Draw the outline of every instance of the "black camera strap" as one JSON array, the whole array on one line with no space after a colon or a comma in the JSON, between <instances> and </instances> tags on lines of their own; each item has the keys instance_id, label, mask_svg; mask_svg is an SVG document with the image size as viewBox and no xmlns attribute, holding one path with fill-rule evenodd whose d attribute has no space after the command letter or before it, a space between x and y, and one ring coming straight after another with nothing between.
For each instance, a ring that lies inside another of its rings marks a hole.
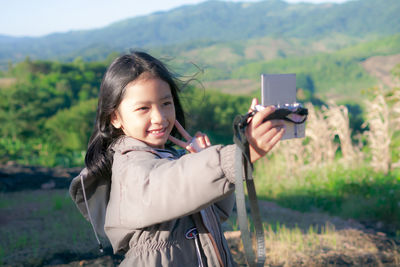
<instances>
[{"instance_id":1,"label":"black camera strap","mask_svg":"<svg viewBox=\"0 0 400 267\"><path fill-rule=\"evenodd\" d=\"M236 156L235 160L236 164L235 173L236 201L238 221L247 262L250 267L259 267L263 266L266 259L266 255L264 231L260 214L254 182L252 174L253 170L253 167L250 160L249 145L248 141L245 135L245 129L247 125L248 118L255 113L249 113L243 116L241 115L236 116L233 124L234 136L233 138L239 149L236 150ZM251 233L249 229L244 188L244 179L246 183L248 196L250 205L250 209L255 229L257 245L257 259L255 256L252 245ZM244 166L244 178L243 175L243 170L242 166Z\"/></svg>"},{"instance_id":2,"label":"black camera strap","mask_svg":"<svg viewBox=\"0 0 400 267\"><path fill-rule=\"evenodd\" d=\"M294 111L289 109L284 108L280 108L265 118L263 121L272 120L276 119L279 120L284 120L290 122L294 124L300 124L304 123L307 119L308 113L308 109L301 107L300 107L295 110ZM290 118L290 114L291 115L294 114L299 115L298 120L294 120ZM252 112L253 115L256 112Z\"/></svg>"}]
</instances>

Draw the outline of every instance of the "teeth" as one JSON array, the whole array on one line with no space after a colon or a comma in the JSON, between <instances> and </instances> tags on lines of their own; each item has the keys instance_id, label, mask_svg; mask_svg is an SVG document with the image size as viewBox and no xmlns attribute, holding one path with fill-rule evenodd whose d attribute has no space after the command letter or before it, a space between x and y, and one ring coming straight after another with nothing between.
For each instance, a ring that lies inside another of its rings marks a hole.
<instances>
[{"instance_id":1,"label":"teeth","mask_svg":"<svg viewBox=\"0 0 400 267\"><path fill-rule=\"evenodd\" d=\"M153 130L149 132L154 133L155 133L155 134L163 132L165 130L156 130L158 131Z\"/></svg>"}]
</instances>

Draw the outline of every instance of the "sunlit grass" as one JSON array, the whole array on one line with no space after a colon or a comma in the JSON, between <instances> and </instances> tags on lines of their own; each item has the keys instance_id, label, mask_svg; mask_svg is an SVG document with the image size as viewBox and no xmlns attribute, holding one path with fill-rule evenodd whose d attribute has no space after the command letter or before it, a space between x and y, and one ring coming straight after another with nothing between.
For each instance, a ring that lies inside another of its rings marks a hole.
<instances>
[{"instance_id":1,"label":"sunlit grass","mask_svg":"<svg viewBox=\"0 0 400 267\"><path fill-rule=\"evenodd\" d=\"M334 226L327 224L321 229L311 226L305 231L304 231L297 227L293 228L289 228L282 224L278 223L274 225L265 225L265 232L267 248L267 256L270 261L279 263L282 259L283 254L286 259L290 259L292 255L301 255L305 258L305 255L314 255L325 252L328 250L336 250L339 237L335 230Z\"/></svg>"},{"instance_id":2,"label":"sunlit grass","mask_svg":"<svg viewBox=\"0 0 400 267\"><path fill-rule=\"evenodd\" d=\"M302 229L298 227L288 227L284 224L278 222L273 224L264 224L265 241L266 249L266 266L335 266L340 265L344 260L348 266L364 266L364 264L371 264L366 266L387 266L381 264L390 262L394 266L400 262L400 249L393 243L387 243L387 239L380 239L380 238L356 229L351 229L337 230L334 225L327 222L324 226L320 227L316 226L311 226L307 229ZM231 248L235 259L241 266L245 266L245 260L243 252L243 246L240 242L240 234L237 230L236 232L226 232L225 235Z\"/></svg>"},{"instance_id":3,"label":"sunlit grass","mask_svg":"<svg viewBox=\"0 0 400 267\"><path fill-rule=\"evenodd\" d=\"M269 162L261 163L256 166L256 185L259 197L277 202L281 205L287 207L301 211L309 211L318 210L326 212L346 218L351 218L364 220L381 221L392 224L396 224L400 229L400 172L391 172L387 174L375 172L369 167L365 165L361 165L350 168L342 166L338 163L324 166L303 172L301 175L290 177L280 177L273 167L275 162L272 158Z\"/></svg>"}]
</instances>

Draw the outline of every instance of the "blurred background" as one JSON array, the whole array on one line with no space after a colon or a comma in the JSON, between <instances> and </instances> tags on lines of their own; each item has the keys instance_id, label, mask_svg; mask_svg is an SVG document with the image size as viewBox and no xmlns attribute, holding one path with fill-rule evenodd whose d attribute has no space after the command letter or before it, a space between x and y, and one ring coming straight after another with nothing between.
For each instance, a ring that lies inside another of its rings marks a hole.
<instances>
[{"instance_id":1,"label":"blurred background","mask_svg":"<svg viewBox=\"0 0 400 267\"><path fill-rule=\"evenodd\" d=\"M67 192L69 182L83 167L87 144L94 123L99 87L103 75L110 62L119 55L134 50L145 51L163 60L182 80L197 79L181 90L181 98L186 114L189 132L205 131L213 143L232 144L232 121L235 115L246 113L252 97L260 97L260 74L265 73L296 73L297 99L310 110L305 139L282 141L266 158L255 165L255 174L267 241L267 266L400 266L400 57L400 0L289 1L277 0L251 1L123 1L19 1L2 2L0 25L0 266L115 266L122 257L112 256L109 246L104 255L99 254L90 226L77 211ZM223 227L238 264L245 266L242 248L238 239L236 217L232 217Z\"/></svg>"}]
</instances>

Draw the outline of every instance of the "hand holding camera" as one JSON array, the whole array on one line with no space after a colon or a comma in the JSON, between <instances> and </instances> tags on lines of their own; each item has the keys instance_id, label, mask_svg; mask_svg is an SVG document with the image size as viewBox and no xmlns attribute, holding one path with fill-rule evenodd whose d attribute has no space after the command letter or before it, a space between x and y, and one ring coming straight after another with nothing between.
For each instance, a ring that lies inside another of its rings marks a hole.
<instances>
[{"instance_id":1,"label":"hand holding camera","mask_svg":"<svg viewBox=\"0 0 400 267\"><path fill-rule=\"evenodd\" d=\"M286 128L283 120L267 120L268 117L275 113L277 107L273 106L268 106L255 112L253 116L249 118L249 122L246 128L246 137L249 143L250 157L251 162L253 163L270 151L283 136ZM258 103L258 99L253 99L252 105L250 111L254 112Z\"/></svg>"}]
</instances>

